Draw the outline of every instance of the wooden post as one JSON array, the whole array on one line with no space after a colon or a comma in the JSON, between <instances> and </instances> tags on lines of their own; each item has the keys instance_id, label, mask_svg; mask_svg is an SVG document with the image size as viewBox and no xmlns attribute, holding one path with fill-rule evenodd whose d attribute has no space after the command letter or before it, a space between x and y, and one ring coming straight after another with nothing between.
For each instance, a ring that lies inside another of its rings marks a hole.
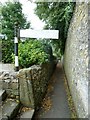
<instances>
[{"instance_id":1,"label":"wooden post","mask_svg":"<svg viewBox=\"0 0 90 120\"><path fill-rule=\"evenodd\" d=\"M15 71L18 71L19 70L19 66L18 55L18 27L16 23L15 26L15 35L14 40L15 48L14 46L15 56Z\"/></svg>"}]
</instances>

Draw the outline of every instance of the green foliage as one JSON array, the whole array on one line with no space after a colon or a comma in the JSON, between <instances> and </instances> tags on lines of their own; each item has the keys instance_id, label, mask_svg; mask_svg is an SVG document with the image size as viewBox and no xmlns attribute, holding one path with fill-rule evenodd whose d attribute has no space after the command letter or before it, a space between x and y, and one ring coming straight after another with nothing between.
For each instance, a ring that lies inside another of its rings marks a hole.
<instances>
[{"instance_id":1,"label":"green foliage","mask_svg":"<svg viewBox=\"0 0 90 120\"><path fill-rule=\"evenodd\" d=\"M2 29L1 23L0 21L0 34ZM0 17L1 15L1 2L0 4ZM1 21L1 17L0 19Z\"/></svg>"},{"instance_id":2,"label":"green foliage","mask_svg":"<svg viewBox=\"0 0 90 120\"><path fill-rule=\"evenodd\" d=\"M2 13L1 16L1 22L2 28L1 33L6 34L8 39L9 40L3 40L2 45L2 61L5 63L11 63L12 61L12 53L14 53L14 42L12 41L14 38L14 31L15 23L18 23L18 25L21 29L24 28L28 28L30 27L30 23L26 21L26 19L23 13L22 12L22 7L21 3L17 2L13 3L14 2L8 2L4 4L5 5L0 6L1 12Z\"/></svg>"},{"instance_id":3,"label":"green foliage","mask_svg":"<svg viewBox=\"0 0 90 120\"><path fill-rule=\"evenodd\" d=\"M49 44L52 48L51 53L53 53L53 55L58 57L60 59L62 55L60 50L62 50L58 48L60 48L60 41L58 40L53 40L55 41L51 40L45 40L45 38L42 42L45 44L48 44L49 47Z\"/></svg>"},{"instance_id":4,"label":"green foliage","mask_svg":"<svg viewBox=\"0 0 90 120\"><path fill-rule=\"evenodd\" d=\"M2 17L1 21L2 27L2 33L7 35L8 39L13 39L14 37L14 31L15 23L17 23L20 28L29 28L30 27L30 23L26 21L26 19L23 13L22 12L22 4L19 2L13 2L15 3L11 2L6 2L6 4L4 5L2 5L1 9Z\"/></svg>"},{"instance_id":5,"label":"green foliage","mask_svg":"<svg viewBox=\"0 0 90 120\"><path fill-rule=\"evenodd\" d=\"M2 40L0 38L0 63L2 59Z\"/></svg>"},{"instance_id":6,"label":"green foliage","mask_svg":"<svg viewBox=\"0 0 90 120\"><path fill-rule=\"evenodd\" d=\"M2 62L7 63L11 63L13 59L12 58L12 53L14 53L14 42L10 40L2 40Z\"/></svg>"},{"instance_id":7,"label":"green foliage","mask_svg":"<svg viewBox=\"0 0 90 120\"><path fill-rule=\"evenodd\" d=\"M51 42L53 46L56 50L56 53L58 49L62 55L64 53L65 43L67 36L67 32L69 27L70 21L72 17L74 9L75 3L73 2L42 2L38 3L40 2L36 3L37 5L36 10L35 8L35 12L39 17L40 19L46 23L46 24L45 28L50 29L56 29L60 31L59 36L60 40L58 41L51 41Z\"/></svg>"},{"instance_id":8,"label":"green foliage","mask_svg":"<svg viewBox=\"0 0 90 120\"><path fill-rule=\"evenodd\" d=\"M21 68L26 67L30 67L32 65L37 64L41 64L46 62L50 60L50 56L51 56L47 51L46 53L45 47L49 47L48 46L44 44L40 41L36 40L27 40L29 41L25 41L24 43L19 43L19 63L20 67L23 67ZM14 54L13 56L13 62L14 60Z\"/></svg>"}]
</instances>

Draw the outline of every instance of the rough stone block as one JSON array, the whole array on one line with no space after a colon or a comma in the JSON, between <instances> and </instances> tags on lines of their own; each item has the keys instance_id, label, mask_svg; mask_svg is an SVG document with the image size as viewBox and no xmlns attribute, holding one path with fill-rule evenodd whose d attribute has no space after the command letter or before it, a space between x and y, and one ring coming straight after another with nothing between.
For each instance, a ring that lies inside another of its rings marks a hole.
<instances>
[{"instance_id":1,"label":"rough stone block","mask_svg":"<svg viewBox=\"0 0 90 120\"><path fill-rule=\"evenodd\" d=\"M27 69L24 69L20 70L19 80L20 86L19 91L20 89L20 100L23 105L29 107L34 107L33 93L32 88L31 80L28 79L30 78L29 71L31 70Z\"/></svg>"},{"instance_id":2,"label":"rough stone block","mask_svg":"<svg viewBox=\"0 0 90 120\"><path fill-rule=\"evenodd\" d=\"M5 119L5 120L12 119L14 118L17 113L19 109L19 102L18 102L13 99L6 99L6 100L3 104L3 106L0 106L1 110L0 108L0 117L1 119L0 120Z\"/></svg>"}]
</instances>

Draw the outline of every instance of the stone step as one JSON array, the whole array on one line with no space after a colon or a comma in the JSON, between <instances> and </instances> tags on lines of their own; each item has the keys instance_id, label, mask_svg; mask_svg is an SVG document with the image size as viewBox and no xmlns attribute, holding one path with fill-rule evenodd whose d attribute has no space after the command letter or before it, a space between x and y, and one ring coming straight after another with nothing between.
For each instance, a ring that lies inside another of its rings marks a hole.
<instances>
[{"instance_id":1,"label":"stone step","mask_svg":"<svg viewBox=\"0 0 90 120\"><path fill-rule=\"evenodd\" d=\"M5 119L6 120L11 119L12 120L17 114L20 106L20 102L13 99L11 99L7 98L2 104L0 107L0 120Z\"/></svg>"},{"instance_id":2,"label":"stone step","mask_svg":"<svg viewBox=\"0 0 90 120\"><path fill-rule=\"evenodd\" d=\"M35 110L33 109L26 111L22 113L19 119L22 120L23 119L27 119L31 120L34 114Z\"/></svg>"},{"instance_id":3,"label":"stone step","mask_svg":"<svg viewBox=\"0 0 90 120\"><path fill-rule=\"evenodd\" d=\"M0 102L4 100L6 100L4 99L8 96L7 95L5 90L0 90Z\"/></svg>"}]
</instances>

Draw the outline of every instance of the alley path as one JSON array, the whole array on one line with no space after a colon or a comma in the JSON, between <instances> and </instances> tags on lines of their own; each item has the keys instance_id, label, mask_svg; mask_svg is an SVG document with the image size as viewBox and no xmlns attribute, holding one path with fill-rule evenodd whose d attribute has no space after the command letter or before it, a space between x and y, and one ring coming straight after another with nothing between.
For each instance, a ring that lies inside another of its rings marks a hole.
<instances>
[{"instance_id":1,"label":"alley path","mask_svg":"<svg viewBox=\"0 0 90 120\"><path fill-rule=\"evenodd\" d=\"M42 118L70 118L70 111L68 107L68 103L65 89L64 82L64 73L62 69L62 66L59 64L58 63L55 71L52 77L51 82L51 84L53 80L54 81L53 84L53 91L47 96L51 98L52 104L50 110L49 110L45 112L44 113L44 108L41 108L39 112L37 112L34 119L37 119L35 120Z\"/></svg>"}]
</instances>

